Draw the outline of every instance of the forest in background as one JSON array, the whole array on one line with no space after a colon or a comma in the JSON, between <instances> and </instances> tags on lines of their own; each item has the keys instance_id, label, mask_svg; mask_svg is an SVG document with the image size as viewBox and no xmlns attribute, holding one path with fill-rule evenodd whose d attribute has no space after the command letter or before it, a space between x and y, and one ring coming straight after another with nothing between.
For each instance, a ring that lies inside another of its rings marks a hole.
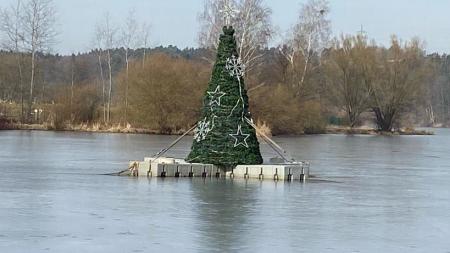
<instances>
[{"instance_id":1,"label":"forest in background","mask_svg":"<svg viewBox=\"0 0 450 253\"><path fill-rule=\"evenodd\" d=\"M209 81L217 43L223 24L220 11L224 1L205 1L204 9L199 15L199 47L182 49L173 46L149 48L149 25L139 24L131 10L121 26L114 23L115 19L106 14L95 30L93 51L69 55L49 54L57 34L54 28L54 11L51 0L28 0L1 11L1 34L3 49L0 53L0 128L7 122L42 124L51 129L71 129L81 125L96 129L121 128L144 128L159 133L178 133L190 128L198 120L203 95ZM383 46L370 39L364 31L354 34L332 37L328 2L324 0L311 0L302 5L296 23L284 35L279 35L270 20L271 11L262 0L237 0L233 2L239 11L234 20L240 55L247 67L245 81L249 96L252 115L257 124L271 130L273 134L322 133L328 125L355 127L364 125L383 131L416 126L450 126L450 58L446 55L427 53L423 42L418 38L405 41L393 36L389 45ZM267 46L275 36L282 36L282 42L272 47ZM33 21L37 17L43 19L38 27Z\"/></svg>"}]
</instances>

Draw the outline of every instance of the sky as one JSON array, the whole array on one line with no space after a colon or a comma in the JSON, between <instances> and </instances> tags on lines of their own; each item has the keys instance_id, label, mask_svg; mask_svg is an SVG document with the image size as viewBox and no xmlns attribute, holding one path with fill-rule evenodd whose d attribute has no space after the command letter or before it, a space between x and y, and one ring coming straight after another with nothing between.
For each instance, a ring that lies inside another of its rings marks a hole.
<instances>
[{"instance_id":1,"label":"sky","mask_svg":"<svg viewBox=\"0 0 450 253\"><path fill-rule=\"evenodd\" d=\"M150 36L151 46L168 45L174 45L180 48L197 47L197 38L198 28L197 15L202 10L204 0L54 0L58 14L58 41L53 51L62 54L68 54L87 51L93 47L93 36L96 23L101 21L106 11L113 17L115 25L123 24L129 9L135 9L138 21L149 23L151 27ZM354 34L363 28L369 37L384 45L388 45L391 34L396 34L400 39L405 40L418 36L425 41L427 52L450 53L450 16L448 12L450 8L450 0L330 0L330 16L334 35L347 34ZM265 2L273 11L272 20L277 29L282 33L291 27L295 22L302 2L307 0L265 0ZM0 8L5 8L17 0L0 0Z\"/></svg>"}]
</instances>

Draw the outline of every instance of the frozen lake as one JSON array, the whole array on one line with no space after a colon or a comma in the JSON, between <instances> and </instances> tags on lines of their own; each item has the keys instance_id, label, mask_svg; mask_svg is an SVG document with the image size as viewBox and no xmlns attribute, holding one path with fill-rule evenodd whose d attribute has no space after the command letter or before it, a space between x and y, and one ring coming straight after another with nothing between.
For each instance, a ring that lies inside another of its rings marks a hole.
<instances>
[{"instance_id":1,"label":"frozen lake","mask_svg":"<svg viewBox=\"0 0 450 253\"><path fill-rule=\"evenodd\" d=\"M139 159L157 152L177 137L161 136L27 131L0 131L0 252L248 252L450 252L450 137L450 130L436 130L436 136L358 136L328 135L274 138L296 158L311 160L311 173L330 181L325 182L291 183L252 180L194 179L138 179L98 175L124 169L128 160ZM184 157L190 147L191 137L186 137L169 155ZM261 146L266 158L274 156L265 144Z\"/></svg>"}]
</instances>

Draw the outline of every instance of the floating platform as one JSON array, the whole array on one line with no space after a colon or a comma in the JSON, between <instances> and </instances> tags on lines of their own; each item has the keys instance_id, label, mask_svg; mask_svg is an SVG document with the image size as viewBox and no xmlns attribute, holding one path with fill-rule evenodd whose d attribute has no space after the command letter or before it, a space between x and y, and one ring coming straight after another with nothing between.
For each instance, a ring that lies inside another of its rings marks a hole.
<instances>
[{"instance_id":1,"label":"floating platform","mask_svg":"<svg viewBox=\"0 0 450 253\"><path fill-rule=\"evenodd\" d=\"M123 172L119 175L125 175L139 177L218 177L251 179L268 180L305 181L309 176L309 168L310 166L308 162L279 163L256 165L239 165L229 171L225 171L214 165L210 164L189 163L182 159L166 157L154 158L148 157L141 161L130 161L129 170Z\"/></svg>"}]
</instances>

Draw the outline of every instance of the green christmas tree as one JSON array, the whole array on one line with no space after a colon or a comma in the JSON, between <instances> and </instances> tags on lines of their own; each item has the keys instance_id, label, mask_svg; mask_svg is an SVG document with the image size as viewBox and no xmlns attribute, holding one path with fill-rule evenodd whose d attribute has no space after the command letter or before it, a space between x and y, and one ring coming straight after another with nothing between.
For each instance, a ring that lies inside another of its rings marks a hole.
<instances>
[{"instance_id":1,"label":"green christmas tree","mask_svg":"<svg viewBox=\"0 0 450 253\"><path fill-rule=\"evenodd\" d=\"M195 130L194 139L190 153L187 158L187 161L195 163L204 163L213 164L228 169L239 164L261 164L263 161L260 151L259 144L255 130L247 121L251 121L251 117L248 107L248 98L243 79L245 71L245 67L242 63L237 52L236 41L234 35L234 29L230 26L225 26L221 35L219 43L216 62L213 68L211 80L203 100L202 114Z\"/></svg>"}]
</instances>

